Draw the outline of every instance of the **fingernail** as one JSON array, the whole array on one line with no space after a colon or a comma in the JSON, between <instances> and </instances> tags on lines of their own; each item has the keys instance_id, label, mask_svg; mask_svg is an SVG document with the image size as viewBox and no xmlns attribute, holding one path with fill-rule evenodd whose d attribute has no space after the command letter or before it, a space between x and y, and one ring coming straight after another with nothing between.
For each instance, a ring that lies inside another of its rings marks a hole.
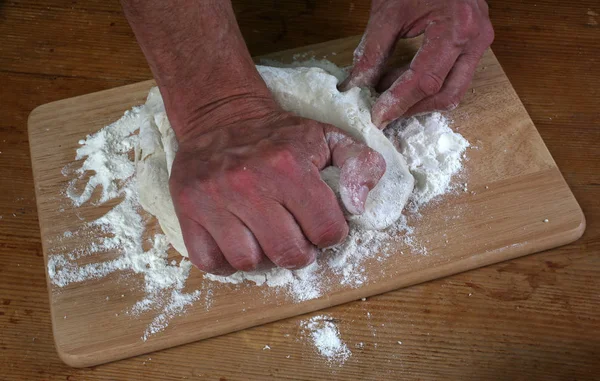
<instances>
[{"instance_id":1,"label":"fingernail","mask_svg":"<svg viewBox=\"0 0 600 381\"><path fill-rule=\"evenodd\" d=\"M359 189L357 195L358 201L357 199L358 204L356 206L359 213L356 214L361 214L365 211L365 206L369 191L369 189L366 185L362 185Z\"/></svg>"},{"instance_id":2,"label":"fingernail","mask_svg":"<svg viewBox=\"0 0 600 381\"><path fill-rule=\"evenodd\" d=\"M313 246L311 246L308 253L308 257L307 257L305 262L300 264L296 263L285 263L281 264L281 267L290 270L298 270L307 267L316 261L317 255L317 248Z\"/></svg>"},{"instance_id":3,"label":"fingernail","mask_svg":"<svg viewBox=\"0 0 600 381\"><path fill-rule=\"evenodd\" d=\"M391 122L392 121L386 121L382 122L378 125L377 126L380 130L384 130Z\"/></svg>"},{"instance_id":4,"label":"fingernail","mask_svg":"<svg viewBox=\"0 0 600 381\"><path fill-rule=\"evenodd\" d=\"M382 130L383 129L382 125L385 123L386 124L388 123L383 122L379 116L379 113L373 112L372 115L372 122L378 129Z\"/></svg>"},{"instance_id":5,"label":"fingernail","mask_svg":"<svg viewBox=\"0 0 600 381\"><path fill-rule=\"evenodd\" d=\"M349 86L350 80L350 79L348 76L347 78L337 85L337 87L338 91L343 92L347 91Z\"/></svg>"},{"instance_id":6,"label":"fingernail","mask_svg":"<svg viewBox=\"0 0 600 381\"><path fill-rule=\"evenodd\" d=\"M351 192L348 188L344 193L344 189L340 189L341 193L342 200L348 212L354 215L359 215L363 213L365 209L365 203L369 192L369 188L364 185L357 187L357 189Z\"/></svg>"}]
</instances>

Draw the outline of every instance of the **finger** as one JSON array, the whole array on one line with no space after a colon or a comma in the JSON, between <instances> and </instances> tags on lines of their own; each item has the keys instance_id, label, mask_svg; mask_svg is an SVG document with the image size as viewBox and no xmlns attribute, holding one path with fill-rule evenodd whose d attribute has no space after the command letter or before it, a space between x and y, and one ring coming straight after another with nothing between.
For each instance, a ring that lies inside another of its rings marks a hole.
<instances>
[{"instance_id":1,"label":"finger","mask_svg":"<svg viewBox=\"0 0 600 381\"><path fill-rule=\"evenodd\" d=\"M317 254L317 249L306 239L297 223L288 210L281 205L273 201L266 204L263 199L262 204L249 202L250 205L261 205L259 210L252 208L236 208L236 214L240 219L252 232L258 241L263 251L272 262L279 267L290 269L299 269L307 266L315 261Z\"/></svg>"},{"instance_id":2,"label":"finger","mask_svg":"<svg viewBox=\"0 0 600 381\"><path fill-rule=\"evenodd\" d=\"M471 54L464 54L459 57L454 67L448 76L441 90L438 94L428 97L419 102L413 106L405 113L405 117L413 116L419 114L435 111L450 111L456 108L469 87L475 72L478 63L484 52Z\"/></svg>"},{"instance_id":3,"label":"finger","mask_svg":"<svg viewBox=\"0 0 600 381\"><path fill-rule=\"evenodd\" d=\"M312 167L314 171L308 174L302 174L295 185L281 190L281 194L285 195L283 201L284 206L293 216L300 226L305 236L317 247L323 248L332 246L341 242L346 238L349 229L336 197L334 193L321 178L316 167Z\"/></svg>"},{"instance_id":4,"label":"finger","mask_svg":"<svg viewBox=\"0 0 600 381\"><path fill-rule=\"evenodd\" d=\"M369 20L366 30L359 44L354 52L354 63L349 75L346 79L340 86L340 91L346 91L356 86L363 87L374 87L378 81L388 58L393 51L398 37L398 27L394 24L386 24L379 16L383 12L374 12L372 9L371 14L372 16Z\"/></svg>"},{"instance_id":5,"label":"finger","mask_svg":"<svg viewBox=\"0 0 600 381\"><path fill-rule=\"evenodd\" d=\"M423 44L411 63L409 68L386 92L382 94L373 107L372 112L373 123L381 128L391 121L400 117L411 107L419 101L427 97L435 95L440 91L447 76L462 51L462 47L447 35L447 28L442 24L431 23L426 29Z\"/></svg>"},{"instance_id":6,"label":"finger","mask_svg":"<svg viewBox=\"0 0 600 381\"><path fill-rule=\"evenodd\" d=\"M345 134L340 130L332 126L328 126L324 129L325 137L330 149L332 164L341 169L340 178L340 196L344 205L349 212L353 214L361 214L364 212L365 204L369 191L375 187L385 172L386 167L386 163L383 156L366 145Z\"/></svg>"},{"instance_id":7,"label":"finger","mask_svg":"<svg viewBox=\"0 0 600 381\"><path fill-rule=\"evenodd\" d=\"M205 225L207 230L214 239L225 258L233 268L243 271L253 271L257 269L262 262L266 259L261 248L253 234L236 216L227 211L206 218Z\"/></svg>"},{"instance_id":8,"label":"finger","mask_svg":"<svg viewBox=\"0 0 600 381\"><path fill-rule=\"evenodd\" d=\"M191 263L203 271L217 275L224 276L230 275L237 272L228 262L219 248L217 244L205 228L196 222L186 217L179 219L183 237Z\"/></svg>"}]
</instances>

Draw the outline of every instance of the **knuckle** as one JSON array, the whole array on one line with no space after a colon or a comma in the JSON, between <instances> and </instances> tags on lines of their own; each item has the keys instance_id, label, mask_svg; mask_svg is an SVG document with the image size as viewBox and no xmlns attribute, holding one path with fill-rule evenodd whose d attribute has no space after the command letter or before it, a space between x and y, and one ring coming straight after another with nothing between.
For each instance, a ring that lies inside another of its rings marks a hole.
<instances>
[{"instance_id":1,"label":"knuckle","mask_svg":"<svg viewBox=\"0 0 600 381\"><path fill-rule=\"evenodd\" d=\"M228 275L232 273L215 261L210 253L206 253L203 255L197 255L199 254L193 251L189 253L189 258L193 265L202 271L216 275Z\"/></svg>"},{"instance_id":2,"label":"knuckle","mask_svg":"<svg viewBox=\"0 0 600 381\"><path fill-rule=\"evenodd\" d=\"M260 258L256 256L250 255L239 255L229 260L231 266L238 270L245 271L252 271L256 270L260 262Z\"/></svg>"},{"instance_id":3,"label":"knuckle","mask_svg":"<svg viewBox=\"0 0 600 381\"><path fill-rule=\"evenodd\" d=\"M475 24L475 20L477 19L478 13L477 7L473 3L465 1L460 1L455 3L454 8L455 13L456 17L460 24L465 25L471 25Z\"/></svg>"},{"instance_id":4,"label":"knuckle","mask_svg":"<svg viewBox=\"0 0 600 381\"><path fill-rule=\"evenodd\" d=\"M426 96L431 96L437 94L441 89L443 85L443 79L436 74L431 72L425 72L421 77L418 82L418 88L422 95Z\"/></svg>"},{"instance_id":5,"label":"knuckle","mask_svg":"<svg viewBox=\"0 0 600 381\"><path fill-rule=\"evenodd\" d=\"M244 163L228 168L225 172L224 179L228 188L240 194L244 194L249 191L255 189L258 178L253 166Z\"/></svg>"},{"instance_id":6,"label":"knuckle","mask_svg":"<svg viewBox=\"0 0 600 381\"><path fill-rule=\"evenodd\" d=\"M286 143L281 143L272 147L265 160L270 167L283 172L288 173L292 172L293 169L297 167L297 159L292 144Z\"/></svg>"},{"instance_id":7,"label":"knuckle","mask_svg":"<svg viewBox=\"0 0 600 381\"><path fill-rule=\"evenodd\" d=\"M490 46L493 42L495 38L495 33L493 27L488 22L488 24L484 29L482 33L482 39L486 46Z\"/></svg>"},{"instance_id":8,"label":"knuckle","mask_svg":"<svg viewBox=\"0 0 600 381\"><path fill-rule=\"evenodd\" d=\"M196 198L197 190L192 186L185 184L170 182L170 192L173 199L177 201L178 204L185 208L191 207L191 206Z\"/></svg>"},{"instance_id":9,"label":"knuckle","mask_svg":"<svg viewBox=\"0 0 600 381\"><path fill-rule=\"evenodd\" d=\"M480 32L480 11L471 3L463 1L457 3L454 10L455 14L454 29L454 38L457 45L464 45L469 40L477 36Z\"/></svg>"},{"instance_id":10,"label":"knuckle","mask_svg":"<svg viewBox=\"0 0 600 381\"><path fill-rule=\"evenodd\" d=\"M205 178L203 179L191 179L176 183L170 183L170 193L173 200L182 210L192 210L196 209L202 205L206 205L206 202L217 202L221 197L221 193L215 179L213 178Z\"/></svg>"},{"instance_id":11,"label":"knuckle","mask_svg":"<svg viewBox=\"0 0 600 381\"><path fill-rule=\"evenodd\" d=\"M273 261L280 267L291 269L297 269L305 267L314 261L315 257L314 252L305 246L307 245L299 241L289 241L279 246L274 246L274 250L277 260Z\"/></svg>"},{"instance_id":12,"label":"knuckle","mask_svg":"<svg viewBox=\"0 0 600 381\"><path fill-rule=\"evenodd\" d=\"M439 100L439 101L435 106L437 110L442 111L451 111L457 108L460 102L460 97L455 95L451 95L443 98Z\"/></svg>"},{"instance_id":13,"label":"knuckle","mask_svg":"<svg viewBox=\"0 0 600 381\"><path fill-rule=\"evenodd\" d=\"M321 248L332 246L339 243L344 240L348 233L348 226L345 222L341 223L333 221L327 221L319 226L319 227L313 230L311 235L314 237L314 244Z\"/></svg>"},{"instance_id":14,"label":"knuckle","mask_svg":"<svg viewBox=\"0 0 600 381\"><path fill-rule=\"evenodd\" d=\"M209 179L209 172L204 168L199 169L187 167L183 165L178 165L177 168L174 164L170 178L169 176L169 187L173 197L179 197L183 199L197 196L198 189L204 185Z\"/></svg>"}]
</instances>

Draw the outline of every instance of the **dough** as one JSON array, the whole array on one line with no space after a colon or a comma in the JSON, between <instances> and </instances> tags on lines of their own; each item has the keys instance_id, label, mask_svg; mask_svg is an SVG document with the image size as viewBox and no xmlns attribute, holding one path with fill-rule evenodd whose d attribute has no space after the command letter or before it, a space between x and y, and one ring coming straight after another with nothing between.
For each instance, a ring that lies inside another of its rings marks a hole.
<instances>
[{"instance_id":1,"label":"dough","mask_svg":"<svg viewBox=\"0 0 600 381\"><path fill-rule=\"evenodd\" d=\"M357 88L341 93L337 90L338 78L322 69L313 67L283 68L264 66L256 67L276 100L283 109L304 117L331 124L343 130L382 154L387 164L386 171L377 186L370 192L362 216L347 216L349 224L365 229L383 229L394 223L400 216L414 185L414 180L403 157L381 131L372 124L370 112L372 100L369 90ZM187 257L186 250L177 218L173 207L168 185L170 171L177 148L177 141L166 115L161 96L157 88L153 88L150 92L145 106L148 117L140 128L140 143L136 150L136 166L140 203L145 210L157 217L162 229L178 252ZM322 178L338 194L339 170L333 166L322 170Z\"/></svg>"}]
</instances>

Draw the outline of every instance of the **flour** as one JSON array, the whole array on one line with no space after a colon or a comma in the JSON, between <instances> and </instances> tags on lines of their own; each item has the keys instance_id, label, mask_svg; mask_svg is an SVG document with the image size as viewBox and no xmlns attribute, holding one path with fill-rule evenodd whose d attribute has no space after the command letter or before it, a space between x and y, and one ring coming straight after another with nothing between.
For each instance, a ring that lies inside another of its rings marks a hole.
<instances>
[{"instance_id":1,"label":"flour","mask_svg":"<svg viewBox=\"0 0 600 381\"><path fill-rule=\"evenodd\" d=\"M446 118L439 113L434 113L424 117L416 117L394 123L386 130L387 136L397 144L399 150L406 159L410 170L416 181L415 187L411 199L418 205L424 204L436 197L446 193L449 189L452 177L462 169L462 155L469 144L467 140L459 134L452 131ZM462 190L467 191L467 184L465 183Z\"/></svg>"},{"instance_id":2,"label":"flour","mask_svg":"<svg viewBox=\"0 0 600 381\"><path fill-rule=\"evenodd\" d=\"M71 284L104 277L117 271L143 275L145 298L137 302L126 314L135 316L151 310L160 310L142 335L143 340L167 327L170 319L184 312L186 307L201 298L202 290L196 290L190 293L183 292L192 264L186 260L168 262L169 241L164 234L152 235L148 250L144 250L144 235L146 223L140 213L134 163L128 156L139 141L138 136L134 134L149 116L143 107L137 107L126 113L120 120L81 140L76 159L83 160L81 168L74 171L70 166L63 168L63 176L76 176L69 184L65 193L76 207L90 201L95 189L102 188L97 205L121 197L122 201L99 219L83 223L79 230L66 232L59 238L64 240L84 233L92 238L90 244L66 254L50 254L48 261L48 274L53 284L61 288ZM107 261L79 264L78 260L109 251L119 251L119 257ZM77 181L85 181L88 170L93 172L82 191L77 193Z\"/></svg>"},{"instance_id":3,"label":"flour","mask_svg":"<svg viewBox=\"0 0 600 381\"><path fill-rule=\"evenodd\" d=\"M238 272L228 277L224 277L211 274L204 274L205 279L223 283L241 284L247 281L253 283L258 286L266 285L270 287L286 288L289 292L289 297L295 301L299 302L317 298L322 295L323 291L320 282L319 275L320 269L318 263L316 262L302 269L293 271L281 268L277 268L264 272Z\"/></svg>"},{"instance_id":4,"label":"flour","mask_svg":"<svg viewBox=\"0 0 600 381\"><path fill-rule=\"evenodd\" d=\"M151 300L149 304L154 306L158 306L162 308L162 312L158 314L148 326L145 331L141 340L146 341L151 336L162 331L168 326L171 319L183 313L187 307L191 305L198 300L202 293L199 289L191 293L183 293L176 289L171 292L170 296L164 303L158 302L157 304L157 300Z\"/></svg>"},{"instance_id":5,"label":"flour","mask_svg":"<svg viewBox=\"0 0 600 381\"><path fill-rule=\"evenodd\" d=\"M80 141L81 147L77 150L75 160L85 159L83 165L75 171L77 177L70 181L66 193L75 206L79 206L91 199L92 192L100 185L103 191L98 204L104 203L119 196L122 191L119 186L121 182L127 182L135 172L135 167L127 155L138 143L138 137L132 133L138 129L142 118L146 115L142 107L135 107L131 110L126 112L124 116L115 123ZM78 194L76 186L80 180L84 180L85 174L93 173L88 180L83 191ZM69 167L65 167L62 172L67 177L70 173Z\"/></svg>"},{"instance_id":6,"label":"flour","mask_svg":"<svg viewBox=\"0 0 600 381\"><path fill-rule=\"evenodd\" d=\"M311 338L313 343L319 354L325 358L331 363L335 363L341 365L350 358L351 352L345 343L341 340L339 331L337 326L332 318L326 315L318 315L300 323L301 326Z\"/></svg>"},{"instance_id":7,"label":"flour","mask_svg":"<svg viewBox=\"0 0 600 381\"><path fill-rule=\"evenodd\" d=\"M171 320L181 314L192 304L200 304L208 310L212 307L213 282L231 283L277 291L293 302L300 302L325 296L332 287L359 287L370 280L364 270L364 262L375 260L384 262L395 250L394 242L400 242L407 246L413 255L427 255L427 247L416 240L405 216L401 215L383 230L366 230L358 225L352 225L348 238L344 243L323 251L316 262L302 270L274 269L268 272L245 273L239 272L229 277L220 277L205 273L202 289L186 290L186 285L192 266L188 259L169 260L167 252L172 241L162 234L149 235L146 229L148 215L141 211L138 178L135 174L135 162L131 159L132 151L136 150L136 159L147 158L149 153L159 158L149 147L172 147L161 159L172 164L176 143L174 136L167 133L168 122L164 108L156 98L149 97L148 104L128 110L121 119L80 141L76 156L82 166L68 165L63 170L63 174L70 179L64 193L75 207L88 203L98 205L112 202L115 206L101 218L93 221L84 221L80 228L59 235L56 239L62 241L84 236L91 238L88 245L65 252L51 252L48 261L48 273L51 283L59 289L72 284L104 277L115 272L120 272L126 277L134 273L141 277L144 296L122 313L130 316L153 315L151 321L140 337L145 340L167 328ZM408 119L387 129L386 134L404 156L410 171L416 179L416 186L411 196L412 201L422 205L451 189L451 179L461 168L461 159L468 142L449 128L448 121L439 114L433 114L428 116ZM321 355L343 362L350 356L349 350L339 339L339 332L332 322L323 317L305 324ZM117 251L117 256L103 261L93 260L98 254ZM154 135L135 135L141 129L154 129ZM165 233L172 227L160 223ZM170 164L160 176L168 176Z\"/></svg>"}]
</instances>

